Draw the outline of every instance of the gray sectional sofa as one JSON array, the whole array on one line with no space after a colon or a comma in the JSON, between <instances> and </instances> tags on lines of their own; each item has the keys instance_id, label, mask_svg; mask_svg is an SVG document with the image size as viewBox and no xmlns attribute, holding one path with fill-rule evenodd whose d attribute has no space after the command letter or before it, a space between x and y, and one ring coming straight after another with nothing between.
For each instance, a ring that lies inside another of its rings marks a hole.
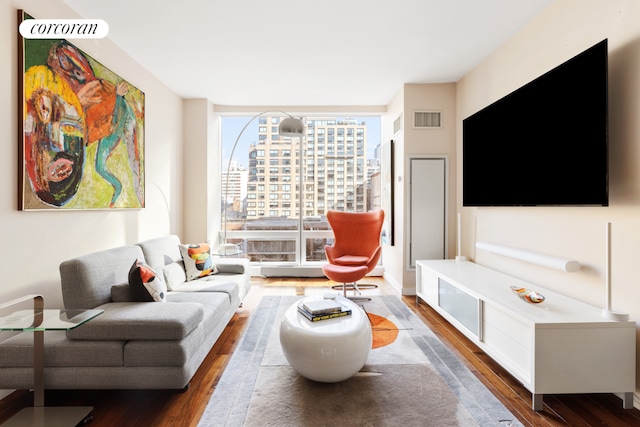
<instances>
[{"instance_id":1,"label":"gray sectional sofa","mask_svg":"<svg viewBox=\"0 0 640 427\"><path fill-rule=\"evenodd\" d=\"M48 331L44 333L45 345L45 389L184 389L240 305L250 288L249 262L245 259L214 259L219 273L186 282L178 236L171 235L131 245L119 247L85 255L62 262L60 270L64 309L98 308L104 310L102 314L82 326L69 331ZM0 342L0 389L28 389L33 387L33 337L31 333L21 333ZM155 272L164 276L169 290L166 294L166 302L134 302L128 286L129 271L136 258L145 261Z\"/></svg>"}]
</instances>

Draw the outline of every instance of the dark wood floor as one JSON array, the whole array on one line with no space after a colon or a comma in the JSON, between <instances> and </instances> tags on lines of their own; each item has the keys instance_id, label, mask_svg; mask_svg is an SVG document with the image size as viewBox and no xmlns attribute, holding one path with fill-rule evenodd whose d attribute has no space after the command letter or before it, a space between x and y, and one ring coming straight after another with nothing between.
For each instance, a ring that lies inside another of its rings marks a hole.
<instances>
[{"instance_id":1,"label":"dark wood floor","mask_svg":"<svg viewBox=\"0 0 640 427\"><path fill-rule=\"evenodd\" d=\"M89 425L95 427L125 427L129 426L158 427L196 426L214 389L246 326L249 317L262 295L304 295L328 291L326 279L267 279L251 278L254 285L243 306L238 311L191 381L189 389L183 392L167 391L47 391L44 402L48 405L71 405L94 406L93 420ZM515 379L423 302L416 304L416 297L402 297L405 302L466 364L475 374L525 426L640 426L640 409L624 410L620 399L610 394L586 395L548 395L544 397L544 410L537 412L530 409L531 394ZM32 394L25 391L17 391L0 401L0 424L24 407L32 404ZM379 289L367 290L366 294L397 294L395 290L381 278L367 278L367 282L378 283Z\"/></svg>"}]
</instances>

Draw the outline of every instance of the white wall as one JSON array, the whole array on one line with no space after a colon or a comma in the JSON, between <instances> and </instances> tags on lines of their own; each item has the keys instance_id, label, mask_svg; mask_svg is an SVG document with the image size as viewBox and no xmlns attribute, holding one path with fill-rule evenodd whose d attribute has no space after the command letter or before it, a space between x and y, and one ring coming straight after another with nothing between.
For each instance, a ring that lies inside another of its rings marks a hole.
<instances>
[{"instance_id":1,"label":"white wall","mask_svg":"<svg viewBox=\"0 0 640 427\"><path fill-rule=\"evenodd\" d=\"M466 117L605 38L609 38L609 81L610 207L461 208L463 216L463 254L482 264L601 307L605 304L605 269L606 255L605 227L607 222L612 222L612 263L613 309L630 313L632 320L640 319L640 291L638 270L640 249L640 27L640 2L621 0L558 0L514 37L458 83L457 164L461 164L462 120ZM580 271L573 273L559 272L473 249L476 241L486 241L577 260L583 265ZM457 206L461 207L461 183L457 187ZM612 348L612 364L615 352Z\"/></svg>"},{"instance_id":2,"label":"white wall","mask_svg":"<svg viewBox=\"0 0 640 427\"><path fill-rule=\"evenodd\" d=\"M209 240L214 244L216 240L215 230L210 230L209 221L212 213L219 213L219 206L209 213L209 203L217 194L216 200L220 200L218 187L219 165L219 154L213 153L214 129L213 107L207 99L190 99L184 101L184 172L184 198L188 203L188 209L184 209L184 232L182 237L184 242L203 242Z\"/></svg>"},{"instance_id":3,"label":"white wall","mask_svg":"<svg viewBox=\"0 0 640 427\"><path fill-rule=\"evenodd\" d=\"M410 232L407 221L409 204L407 178L407 157L413 155L444 155L449 157L448 228L447 232L449 257L455 256L455 214L456 164L455 160L456 146L456 86L453 82L446 84L405 84L402 89L387 106L387 113L385 120L383 144L393 139L395 143L394 211L395 233L394 246L383 245L383 262L385 269L384 277L404 295L415 295L415 268L408 268L408 258L407 237ZM442 111L442 129L413 129L412 119L414 111ZM403 123L401 131L393 136L393 121L401 115Z\"/></svg>"},{"instance_id":4,"label":"white wall","mask_svg":"<svg viewBox=\"0 0 640 427\"><path fill-rule=\"evenodd\" d=\"M404 170L404 123L398 134L393 134L393 122L400 117L404 118L404 88L401 88L396 95L387 106L387 114L383 116L383 126L382 145L393 139L395 145L394 160L394 198L392 202L394 206L394 245L382 244L382 257L384 269L383 277L395 288L400 292L403 290L404 262L404 248L405 240L403 227L405 211L404 206L404 188L403 184Z\"/></svg>"},{"instance_id":5,"label":"white wall","mask_svg":"<svg viewBox=\"0 0 640 427\"><path fill-rule=\"evenodd\" d=\"M404 120L405 124L404 151L405 158L411 155L441 155L449 157L448 184L447 236L447 258L452 258L455 254L456 249L455 245L456 237L455 231L456 217L455 203L456 165L455 159L456 147L456 86L453 82L445 84L405 84L404 108L405 112ZM438 129L413 129L413 115L414 111L441 111L442 127ZM404 294L410 294L409 290L415 292L415 268L405 268L403 284ZM409 235L407 214L405 211L404 222L404 230L407 236ZM405 246L404 264L408 265L409 254ZM404 193L408 195L406 178L403 183ZM408 210L409 200L405 199L403 204ZM405 170L405 174L410 171Z\"/></svg>"},{"instance_id":6,"label":"white wall","mask_svg":"<svg viewBox=\"0 0 640 427\"><path fill-rule=\"evenodd\" d=\"M46 307L62 307L58 267L61 261L82 254L119 245L132 243L171 232L180 234L182 217L182 100L167 88L108 39L94 40L73 40L74 44L144 92L146 97L145 130L146 208L135 210L59 211L18 211L18 158L19 136L17 130L18 65L17 60L17 9L23 9L36 18L77 18L62 0L10 0L0 2L0 75L0 116L4 117L1 133L0 180L5 186L0 199L0 239L2 243L2 285L0 289L0 301L6 301L30 293L44 294Z\"/></svg>"}]
</instances>

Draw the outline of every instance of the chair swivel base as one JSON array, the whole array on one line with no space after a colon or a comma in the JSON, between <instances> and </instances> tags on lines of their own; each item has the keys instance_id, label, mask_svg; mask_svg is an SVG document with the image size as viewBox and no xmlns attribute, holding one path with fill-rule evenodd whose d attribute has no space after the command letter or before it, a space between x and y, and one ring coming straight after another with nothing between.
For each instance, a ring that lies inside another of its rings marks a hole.
<instances>
[{"instance_id":1,"label":"chair swivel base","mask_svg":"<svg viewBox=\"0 0 640 427\"><path fill-rule=\"evenodd\" d=\"M354 284L347 284L347 290L371 289L379 288L378 287L378 285L372 284L356 284L354 287ZM341 290L343 289L343 285L335 285L331 287L333 288L331 289L337 290Z\"/></svg>"},{"instance_id":2,"label":"chair swivel base","mask_svg":"<svg viewBox=\"0 0 640 427\"><path fill-rule=\"evenodd\" d=\"M343 283L343 285L338 285L331 287L334 289L339 289L343 290L343 295L344 297L353 301L371 301L370 297L361 296L361 292L358 285L354 282L355 283ZM358 295L352 296L348 296L346 291L350 291L353 290Z\"/></svg>"},{"instance_id":3,"label":"chair swivel base","mask_svg":"<svg viewBox=\"0 0 640 427\"><path fill-rule=\"evenodd\" d=\"M347 290L352 289L359 295L361 294L356 281L362 279L367 273L367 266L346 266L330 264L323 265L323 271L328 278L336 282L341 282L342 285L331 288L338 289L342 289L344 297L353 300L371 300L371 298L352 296L353 297L347 296Z\"/></svg>"}]
</instances>

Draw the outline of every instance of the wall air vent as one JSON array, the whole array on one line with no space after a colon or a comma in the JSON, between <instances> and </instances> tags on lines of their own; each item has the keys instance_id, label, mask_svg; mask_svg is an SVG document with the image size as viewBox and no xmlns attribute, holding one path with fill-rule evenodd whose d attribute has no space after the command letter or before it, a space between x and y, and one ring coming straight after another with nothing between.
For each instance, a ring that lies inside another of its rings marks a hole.
<instances>
[{"instance_id":1,"label":"wall air vent","mask_svg":"<svg viewBox=\"0 0 640 427\"><path fill-rule=\"evenodd\" d=\"M413 129L438 129L442 127L442 112L438 111L414 111L413 118Z\"/></svg>"},{"instance_id":2,"label":"wall air vent","mask_svg":"<svg viewBox=\"0 0 640 427\"><path fill-rule=\"evenodd\" d=\"M402 114L400 114L393 122L393 135L395 135L402 130Z\"/></svg>"}]
</instances>

